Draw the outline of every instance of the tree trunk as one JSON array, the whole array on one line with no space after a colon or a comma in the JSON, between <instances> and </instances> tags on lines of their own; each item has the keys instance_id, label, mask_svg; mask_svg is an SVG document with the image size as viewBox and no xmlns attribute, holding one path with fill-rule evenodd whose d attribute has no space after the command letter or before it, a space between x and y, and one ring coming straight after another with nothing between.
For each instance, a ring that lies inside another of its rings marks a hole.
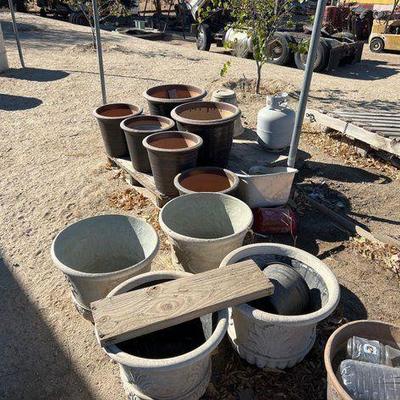
<instances>
[{"instance_id":1,"label":"tree trunk","mask_svg":"<svg viewBox=\"0 0 400 400\"><path fill-rule=\"evenodd\" d=\"M260 94L261 76L262 64L260 62L256 61L257 73L256 86L255 90L256 94Z\"/></svg>"}]
</instances>

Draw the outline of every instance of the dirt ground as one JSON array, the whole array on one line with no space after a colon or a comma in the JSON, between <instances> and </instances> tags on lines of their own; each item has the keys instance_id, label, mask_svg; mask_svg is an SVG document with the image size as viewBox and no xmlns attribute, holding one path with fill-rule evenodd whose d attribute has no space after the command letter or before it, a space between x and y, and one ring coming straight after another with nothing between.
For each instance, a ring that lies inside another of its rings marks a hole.
<instances>
[{"instance_id":1,"label":"dirt ground","mask_svg":"<svg viewBox=\"0 0 400 400\"><path fill-rule=\"evenodd\" d=\"M92 326L78 315L70 300L69 289L62 275L53 265L49 251L52 239L60 229L78 219L101 213L120 212L143 216L157 225L157 210L148 202L130 190L118 171L108 167L92 110L101 102L95 52L91 48L91 35L87 28L29 15L17 14L28 69L20 70L8 13L0 13L11 70L0 75L0 116L1 126L0 153L0 242L1 328L0 399L125 399L116 367L102 351L94 339ZM240 361L225 339L215 355L213 378L204 399L323 399L326 384L321 355L325 341L335 327L346 320L368 318L400 323L400 290L397 276L390 270L389 249L372 249L358 239L352 239L326 218L299 201L300 226L296 245L318 256L333 269L342 287L342 299L336 314L320 326L318 338L313 350L299 366L285 372L256 369ZM298 178L298 184L306 185L332 206L349 213L372 228L400 239L400 214L398 206L400 184L399 171L370 157L361 158L351 146L306 127L299 147L308 155ZM214 52L200 53L191 45L182 46L178 40L168 43L149 42L104 32L104 57L109 101L127 101L147 107L141 93L149 86L165 82L192 83L210 90L225 84L235 85L241 79L254 77L254 66L251 60L233 59L228 75L222 80L218 72L228 56ZM363 62L340 70L333 75L315 74L312 86L311 102L324 107L397 106L400 83L399 55L373 55L365 51ZM284 67L266 66L263 81L269 91L285 89L296 92L301 86L302 71ZM238 88L238 94L246 128L254 129L257 111L265 101ZM163 246L153 268L170 268L165 240L162 235Z\"/></svg>"}]
</instances>

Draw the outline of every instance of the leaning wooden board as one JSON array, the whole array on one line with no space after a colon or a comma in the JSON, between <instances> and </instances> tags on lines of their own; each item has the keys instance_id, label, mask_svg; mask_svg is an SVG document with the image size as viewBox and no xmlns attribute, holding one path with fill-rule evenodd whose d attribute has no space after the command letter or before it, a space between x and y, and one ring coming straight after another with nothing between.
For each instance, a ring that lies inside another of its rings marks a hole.
<instances>
[{"instance_id":1,"label":"leaning wooden board","mask_svg":"<svg viewBox=\"0 0 400 400\"><path fill-rule=\"evenodd\" d=\"M315 122L340 132L349 137L366 143L374 149L383 150L400 158L400 110L385 111L381 110L361 110L363 109L351 110L319 111L312 109L307 109L306 115L311 122Z\"/></svg>"},{"instance_id":2,"label":"leaning wooden board","mask_svg":"<svg viewBox=\"0 0 400 400\"><path fill-rule=\"evenodd\" d=\"M216 269L136 290L93 302L91 306L100 344L103 346L108 343L116 343L185 322L228 307L240 304L273 294L273 285L253 260L247 260L222 268Z\"/></svg>"}]
</instances>

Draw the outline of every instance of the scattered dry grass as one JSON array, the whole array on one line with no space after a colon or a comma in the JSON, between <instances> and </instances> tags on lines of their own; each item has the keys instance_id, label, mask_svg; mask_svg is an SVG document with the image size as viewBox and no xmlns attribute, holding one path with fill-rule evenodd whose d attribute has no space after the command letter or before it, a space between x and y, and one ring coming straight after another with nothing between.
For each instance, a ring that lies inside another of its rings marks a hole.
<instances>
[{"instance_id":1,"label":"scattered dry grass","mask_svg":"<svg viewBox=\"0 0 400 400\"><path fill-rule=\"evenodd\" d=\"M308 124L304 124L302 134L302 140L308 141L309 143L322 149L328 154L332 156L338 157L347 165L363 168L373 168L388 176L393 179L400 179L400 173L398 169L380 158L375 157L371 154L364 156L360 155L359 150L350 139L339 133L328 133L322 134L320 127L316 125Z\"/></svg>"}]
</instances>

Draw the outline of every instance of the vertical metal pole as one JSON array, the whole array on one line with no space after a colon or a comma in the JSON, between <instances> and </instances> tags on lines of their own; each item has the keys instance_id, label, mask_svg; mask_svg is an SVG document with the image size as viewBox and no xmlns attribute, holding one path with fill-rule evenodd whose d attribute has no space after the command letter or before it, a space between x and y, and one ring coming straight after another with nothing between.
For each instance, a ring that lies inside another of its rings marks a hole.
<instances>
[{"instance_id":1,"label":"vertical metal pole","mask_svg":"<svg viewBox=\"0 0 400 400\"><path fill-rule=\"evenodd\" d=\"M303 85L300 96L298 109L297 111L289 153L288 160L288 167L294 167L302 128L309 92L313 71L314 64L320 39L321 27L322 21L327 0L318 0L317 7L313 27L309 50L305 69Z\"/></svg>"},{"instance_id":2,"label":"vertical metal pole","mask_svg":"<svg viewBox=\"0 0 400 400\"><path fill-rule=\"evenodd\" d=\"M14 9L13 0L8 0L8 2L11 14L13 27L14 33L15 34L18 51L21 65L24 69L25 68L25 64L24 60L21 46L20 42L19 35L16 22L15 13Z\"/></svg>"},{"instance_id":3,"label":"vertical metal pole","mask_svg":"<svg viewBox=\"0 0 400 400\"><path fill-rule=\"evenodd\" d=\"M102 98L103 104L107 104L106 94L105 79L104 74L103 59L100 28L99 23L98 7L97 4L97 0L92 0L93 12L94 25L95 29L96 44L98 63L100 79L101 84Z\"/></svg>"}]
</instances>

